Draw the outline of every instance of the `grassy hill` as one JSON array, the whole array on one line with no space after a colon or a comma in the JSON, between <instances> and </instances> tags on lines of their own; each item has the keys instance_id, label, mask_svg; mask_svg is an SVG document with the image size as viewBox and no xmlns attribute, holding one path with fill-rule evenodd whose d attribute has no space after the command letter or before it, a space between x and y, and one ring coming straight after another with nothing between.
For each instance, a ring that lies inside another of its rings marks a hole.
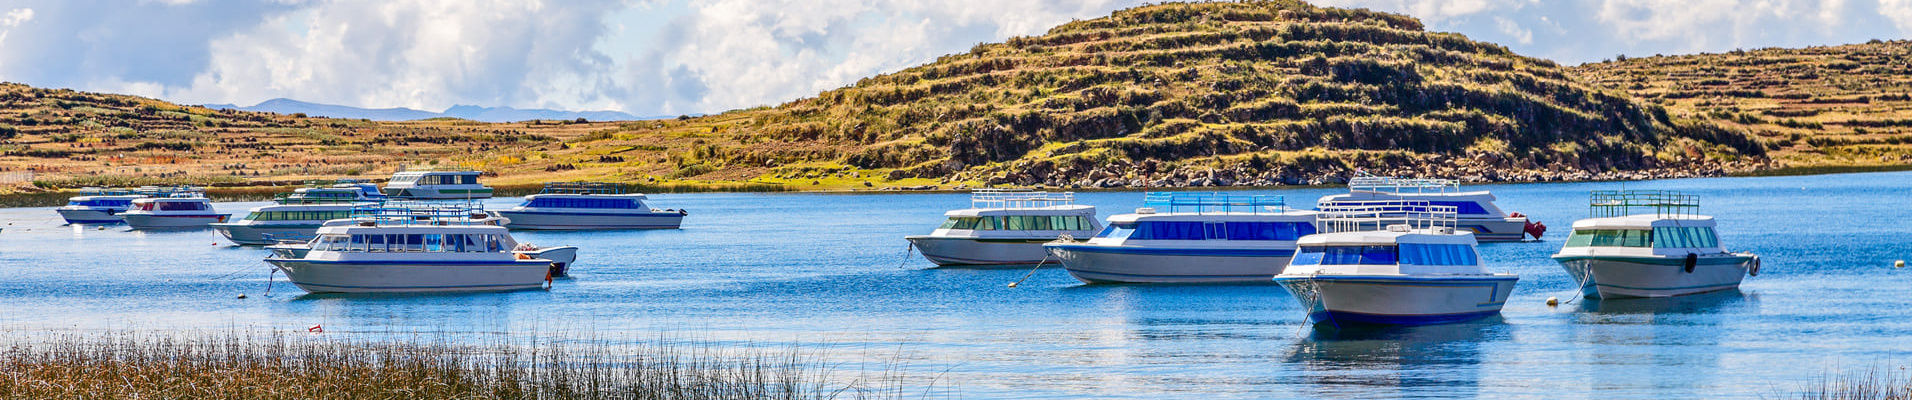
<instances>
[{"instance_id":1,"label":"grassy hill","mask_svg":"<svg viewBox=\"0 0 1912 400\"><path fill-rule=\"evenodd\" d=\"M1912 164L1912 64L1912 41L1874 42L1864 44L1787 49L1774 48L1714 54L1633 58L1585 65L1569 69L1571 73L1593 83L1625 91L1666 108L1676 115L1704 118L1717 124L1749 132L1772 149L1771 157L1782 165L1798 168L1893 166Z\"/></svg>"},{"instance_id":2,"label":"grassy hill","mask_svg":"<svg viewBox=\"0 0 1912 400\"><path fill-rule=\"evenodd\" d=\"M1767 147L1743 131L1703 115L1673 113L1617 88L1590 85L1550 61L1530 58L1452 33L1426 32L1413 17L1369 11L1314 7L1297 1L1153 5L1120 11L1106 18L1072 22L1035 37L1018 37L773 107L738 110L705 117L609 124L488 124L457 120L389 123L208 110L131 97L0 85L0 134L14 132L0 164L11 169L38 164L45 175L71 184L121 176L174 176L218 182L344 175L382 176L404 164L432 163L484 169L503 185L581 179L639 182L745 182L806 189L968 184L1147 186L1296 184L1349 175L1357 168L1377 173L1521 181L1722 174L1761 166Z\"/></svg>"}]
</instances>

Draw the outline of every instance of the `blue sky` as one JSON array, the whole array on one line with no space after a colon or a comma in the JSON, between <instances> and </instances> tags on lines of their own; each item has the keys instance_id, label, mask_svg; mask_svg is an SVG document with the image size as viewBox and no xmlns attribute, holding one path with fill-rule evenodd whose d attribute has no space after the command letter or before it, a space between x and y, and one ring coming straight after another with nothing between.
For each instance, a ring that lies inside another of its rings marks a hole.
<instances>
[{"instance_id":1,"label":"blue sky","mask_svg":"<svg viewBox=\"0 0 1912 400\"><path fill-rule=\"evenodd\" d=\"M251 104L277 97L363 107L407 107L437 111L458 104L577 110L616 110L641 115L708 113L784 102L1013 36L1038 35L1061 22L1099 17L1143 2L1130 0L704 0L554 0L0 0L0 80L40 86L143 95L188 104L220 103ZM1368 8L1420 17L1431 30L1457 32L1570 65L1615 57L1729 51L1736 48L1797 47L1904 38L1912 28L1912 0L1319 0L1317 5Z\"/></svg>"}]
</instances>

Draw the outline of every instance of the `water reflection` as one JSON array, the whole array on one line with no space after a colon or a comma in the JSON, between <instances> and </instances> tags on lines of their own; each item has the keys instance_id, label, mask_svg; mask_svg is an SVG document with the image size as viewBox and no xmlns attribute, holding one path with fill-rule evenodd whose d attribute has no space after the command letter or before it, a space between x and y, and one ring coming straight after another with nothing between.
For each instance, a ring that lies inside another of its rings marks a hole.
<instances>
[{"instance_id":1,"label":"water reflection","mask_svg":"<svg viewBox=\"0 0 1912 400\"><path fill-rule=\"evenodd\" d=\"M1578 307L1575 323L1599 328L1574 330L1574 341L1583 345L1581 360L1572 364L1584 365L1587 388L1622 398L1635 397L1674 397L1699 396L1719 389L1704 387L1709 383L1731 380L1718 375L1723 367L1721 342L1728 333L1727 321L1735 315L1757 312L1755 299L1737 290L1730 290L1669 298L1585 299ZM1597 379L1614 374L1630 374L1639 378L1626 381Z\"/></svg>"},{"instance_id":2,"label":"water reflection","mask_svg":"<svg viewBox=\"0 0 1912 400\"><path fill-rule=\"evenodd\" d=\"M1659 313L1684 314L1712 313L1729 311L1736 312L1747 312L1737 308L1757 306L1756 297L1750 296L1736 289L1682 296L1659 298L1581 299L1577 307L1580 312L1599 314L1655 314Z\"/></svg>"},{"instance_id":3,"label":"water reflection","mask_svg":"<svg viewBox=\"0 0 1912 400\"><path fill-rule=\"evenodd\" d=\"M1308 386L1309 397L1340 397L1359 393L1359 397L1417 397L1414 393L1437 387L1446 395L1466 397L1476 394L1481 379L1482 347L1509 340L1511 327L1498 316L1464 323L1398 327L1371 327L1317 328L1305 339L1296 344L1289 362L1296 364Z\"/></svg>"}]
</instances>

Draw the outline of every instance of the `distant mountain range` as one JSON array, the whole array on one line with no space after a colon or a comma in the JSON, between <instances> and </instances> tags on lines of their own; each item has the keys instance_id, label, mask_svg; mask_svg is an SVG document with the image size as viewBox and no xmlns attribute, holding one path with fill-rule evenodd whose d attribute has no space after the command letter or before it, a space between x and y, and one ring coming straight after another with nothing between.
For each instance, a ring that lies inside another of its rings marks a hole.
<instances>
[{"instance_id":1,"label":"distant mountain range","mask_svg":"<svg viewBox=\"0 0 1912 400\"><path fill-rule=\"evenodd\" d=\"M511 122L531 120L570 120L582 118L592 121L610 121L655 119L670 118L675 116L661 116L641 117L617 111L566 111L543 109L518 109L507 107L485 107L469 105L456 105L440 113L406 108L393 108L371 109L337 105L311 103L277 97L249 107L242 107L231 104L205 104L206 108L278 113L283 114L305 114L309 116L354 119L367 119L379 121L405 121L447 117L486 122Z\"/></svg>"}]
</instances>

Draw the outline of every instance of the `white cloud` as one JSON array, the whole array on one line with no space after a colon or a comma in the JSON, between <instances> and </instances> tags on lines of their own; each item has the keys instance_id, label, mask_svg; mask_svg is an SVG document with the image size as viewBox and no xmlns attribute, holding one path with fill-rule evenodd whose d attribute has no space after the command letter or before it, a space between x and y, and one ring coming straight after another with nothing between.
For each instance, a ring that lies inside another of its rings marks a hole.
<instances>
[{"instance_id":1,"label":"white cloud","mask_svg":"<svg viewBox=\"0 0 1912 400\"><path fill-rule=\"evenodd\" d=\"M1503 17L1495 17L1496 24L1501 32L1515 38L1518 43L1525 45L1533 43L1533 34L1531 30L1523 28L1516 22L1510 19Z\"/></svg>"},{"instance_id":2,"label":"white cloud","mask_svg":"<svg viewBox=\"0 0 1912 400\"><path fill-rule=\"evenodd\" d=\"M1907 35L1912 35L1912 0L1879 0L1879 13L1893 21L1902 32Z\"/></svg>"},{"instance_id":3,"label":"white cloud","mask_svg":"<svg viewBox=\"0 0 1912 400\"><path fill-rule=\"evenodd\" d=\"M11 10L5 14L5 18L0 18L0 27L13 27L32 20L34 15L34 10L30 8L21 8Z\"/></svg>"}]
</instances>

